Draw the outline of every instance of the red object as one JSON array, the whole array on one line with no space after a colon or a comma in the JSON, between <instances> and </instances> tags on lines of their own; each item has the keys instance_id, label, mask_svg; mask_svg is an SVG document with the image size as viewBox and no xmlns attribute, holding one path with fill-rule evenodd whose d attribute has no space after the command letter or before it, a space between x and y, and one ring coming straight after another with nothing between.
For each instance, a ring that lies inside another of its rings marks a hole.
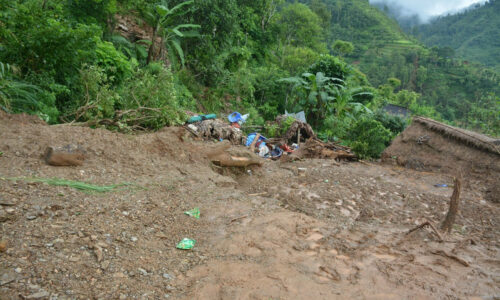
<instances>
[{"instance_id":1,"label":"red object","mask_svg":"<svg viewBox=\"0 0 500 300\"><path fill-rule=\"evenodd\" d=\"M231 126L235 128L241 129L241 127L239 123L235 122L231 123Z\"/></svg>"},{"instance_id":2,"label":"red object","mask_svg":"<svg viewBox=\"0 0 500 300\"><path fill-rule=\"evenodd\" d=\"M295 151L291 149L288 145L284 144L285 145L281 145L280 148L284 151L288 153L291 153Z\"/></svg>"}]
</instances>

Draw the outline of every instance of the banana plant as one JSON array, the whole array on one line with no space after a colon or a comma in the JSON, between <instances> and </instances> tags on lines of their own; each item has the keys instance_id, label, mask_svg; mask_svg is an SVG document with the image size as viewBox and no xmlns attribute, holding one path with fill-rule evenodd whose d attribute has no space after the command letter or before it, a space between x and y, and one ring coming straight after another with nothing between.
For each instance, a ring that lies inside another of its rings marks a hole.
<instances>
[{"instance_id":1,"label":"banana plant","mask_svg":"<svg viewBox=\"0 0 500 300\"><path fill-rule=\"evenodd\" d=\"M360 102L356 102L356 98L363 96L371 96L372 93L363 91L363 88L352 88L340 85L335 88L333 97L334 99L332 107L336 117L340 117L347 116L353 119L357 119L360 115L368 113L372 113L372 111Z\"/></svg>"},{"instance_id":2,"label":"banana plant","mask_svg":"<svg viewBox=\"0 0 500 300\"><path fill-rule=\"evenodd\" d=\"M149 25L153 27L153 32L147 58L147 65L153 60L154 56L156 39L159 35L161 38L161 44L165 46L172 62L176 62L179 57L182 67L185 63L184 54L181 45L181 39L189 37L198 37L200 36L197 29L202 27L200 25L192 24L176 24L178 17L184 15L189 11L188 6L192 5L194 1L192 0L183 2L169 9L167 2L164 0L149 8L145 13L145 18Z\"/></svg>"},{"instance_id":3,"label":"banana plant","mask_svg":"<svg viewBox=\"0 0 500 300\"><path fill-rule=\"evenodd\" d=\"M298 106L304 109L311 123L315 124L319 124L321 120L325 118L328 113L333 113L332 107L336 90L344 84L344 81L340 79L325 76L321 71L315 74L309 73L303 73L301 77L293 77L280 79L279 82L289 83L293 85L292 92L296 97Z\"/></svg>"}]
</instances>

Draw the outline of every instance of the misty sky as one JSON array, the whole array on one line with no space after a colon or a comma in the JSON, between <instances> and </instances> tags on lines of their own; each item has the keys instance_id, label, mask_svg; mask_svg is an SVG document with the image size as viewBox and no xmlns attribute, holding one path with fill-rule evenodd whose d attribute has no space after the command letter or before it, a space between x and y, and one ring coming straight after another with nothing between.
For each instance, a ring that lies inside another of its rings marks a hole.
<instances>
[{"instance_id":1,"label":"misty sky","mask_svg":"<svg viewBox=\"0 0 500 300\"><path fill-rule=\"evenodd\" d=\"M402 8L402 12L406 15L411 15L418 14L423 21L427 21L431 17L440 15L448 13L452 13L458 11L471 5L475 3L482 3L486 0L370 0L370 3L378 3L382 2L389 3L394 3L401 8Z\"/></svg>"}]
</instances>

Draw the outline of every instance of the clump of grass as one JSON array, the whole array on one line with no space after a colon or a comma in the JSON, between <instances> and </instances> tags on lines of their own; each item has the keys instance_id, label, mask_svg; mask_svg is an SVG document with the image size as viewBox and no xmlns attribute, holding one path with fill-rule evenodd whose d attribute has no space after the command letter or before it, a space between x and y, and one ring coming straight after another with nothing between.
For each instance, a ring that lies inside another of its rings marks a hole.
<instances>
[{"instance_id":1,"label":"clump of grass","mask_svg":"<svg viewBox=\"0 0 500 300\"><path fill-rule=\"evenodd\" d=\"M102 186L96 185L89 183L77 181L63 179L57 178L1 178L1 179L14 181L21 180L28 182L37 182L44 183L55 186L64 186L69 187L86 192L103 193L115 191L118 187L130 186L133 184L127 183L118 184L112 185Z\"/></svg>"}]
</instances>

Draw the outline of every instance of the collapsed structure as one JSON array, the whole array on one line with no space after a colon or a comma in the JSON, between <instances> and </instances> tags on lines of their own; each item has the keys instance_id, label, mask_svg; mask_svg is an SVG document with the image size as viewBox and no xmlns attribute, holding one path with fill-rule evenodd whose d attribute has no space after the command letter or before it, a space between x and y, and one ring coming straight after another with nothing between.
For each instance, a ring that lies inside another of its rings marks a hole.
<instances>
[{"instance_id":1,"label":"collapsed structure","mask_svg":"<svg viewBox=\"0 0 500 300\"><path fill-rule=\"evenodd\" d=\"M466 178L474 178L484 180L492 187L500 185L500 140L474 132L458 128L435 121L431 119L420 117L415 117L411 125L397 137L381 156L383 161L418 170L438 171L454 175L462 172Z\"/></svg>"}]
</instances>

